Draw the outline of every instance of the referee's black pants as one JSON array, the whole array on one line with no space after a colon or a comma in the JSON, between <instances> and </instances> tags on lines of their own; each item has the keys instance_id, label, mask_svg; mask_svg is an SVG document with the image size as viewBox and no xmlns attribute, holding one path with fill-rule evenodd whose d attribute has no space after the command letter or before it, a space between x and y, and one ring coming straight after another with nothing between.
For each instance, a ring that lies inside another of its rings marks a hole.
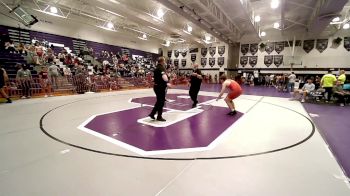
<instances>
[{"instance_id":1,"label":"referee's black pants","mask_svg":"<svg viewBox=\"0 0 350 196\"><path fill-rule=\"evenodd\" d=\"M191 85L190 87L189 94L191 98L191 99L195 105L196 103L197 105L198 101L197 99L200 88L200 86L193 86Z\"/></svg>"},{"instance_id":2,"label":"referee's black pants","mask_svg":"<svg viewBox=\"0 0 350 196\"><path fill-rule=\"evenodd\" d=\"M165 101L165 94L166 96L165 90L166 92L166 87L162 87L156 86L153 88L156 95L156 102L152 111L150 115L153 116L157 113L157 118L161 118L162 117L163 109Z\"/></svg>"}]
</instances>

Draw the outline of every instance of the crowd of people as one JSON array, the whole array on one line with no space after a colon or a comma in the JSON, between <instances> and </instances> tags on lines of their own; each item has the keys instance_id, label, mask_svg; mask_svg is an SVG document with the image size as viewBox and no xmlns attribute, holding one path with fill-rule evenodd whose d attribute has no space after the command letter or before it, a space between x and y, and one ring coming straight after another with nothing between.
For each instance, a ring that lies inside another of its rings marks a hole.
<instances>
[{"instance_id":1,"label":"crowd of people","mask_svg":"<svg viewBox=\"0 0 350 196\"><path fill-rule=\"evenodd\" d=\"M156 68L155 63L150 59L139 56L131 58L126 54L122 54L104 50L99 53L95 53L93 49L85 47L77 54L71 53L64 48L55 54L55 47L44 40L40 41L35 39L28 45L20 43L16 45L12 40L2 37L1 41L2 46L1 50L10 53L19 53L27 59L27 64L16 64L17 69L16 82L18 86L22 91L21 98L30 98L33 76L30 68L33 67L37 74L36 74L45 97L52 96L55 89L59 88L58 82L59 78L72 77L80 78L76 82L77 88L82 85L92 85L91 83L97 79L107 80L120 77L143 78L151 84L153 70ZM256 85L261 85L269 87L274 87L281 92L291 92L293 100L298 98L303 102L310 96L316 97L316 101L325 96L325 102L330 102L333 96L341 106L344 106L349 98L349 91L343 89L346 80L345 71L341 70L339 77L336 77L330 72L322 77L317 76L303 77L297 77L293 72L290 74L260 74L256 77L252 74L248 74L244 77L234 78L239 84ZM167 76L172 84L187 83L191 76L191 71L183 72L179 72L176 66L170 65L166 69ZM5 81L8 77L5 69L1 68L0 79L3 80L0 93L11 102L4 90ZM204 83L218 83L218 75L202 74Z\"/></svg>"},{"instance_id":2,"label":"crowd of people","mask_svg":"<svg viewBox=\"0 0 350 196\"><path fill-rule=\"evenodd\" d=\"M257 78L252 74L246 74L246 77L242 77L243 82L244 84L253 86L256 85L260 85L268 87L274 87L280 92L286 92L292 94L292 100L299 100L304 103L306 99L311 98L319 102L323 97L326 103L330 102L332 98L341 106L346 105L349 100L350 94L349 87L345 85L346 79L345 71L341 69L338 77L336 77L330 69L327 74L326 74L321 77L317 75L315 76L301 76L297 77L293 71L289 74L260 74Z\"/></svg>"},{"instance_id":3,"label":"crowd of people","mask_svg":"<svg viewBox=\"0 0 350 196\"><path fill-rule=\"evenodd\" d=\"M15 66L17 71L16 80L16 84L12 84L11 86L17 85L22 91L22 98L31 98L31 93L30 88L31 88L33 77L39 78L45 97L54 95L51 90L59 88L57 80L64 78L79 78L79 80L85 80L76 83L83 84L98 80L102 78L106 79L115 79L120 77L143 78L150 74L155 67L155 63L152 59L140 56L130 58L128 54L121 54L117 52L113 52L104 50L99 53L94 53L94 49L85 47L80 50L78 54L72 53L65 48L57 48L45 40L38 41L35 37L32 41L32 44L16 44L6 36L2 36L1 40L2 44L1 50L10 54L12 53L19 54L28 62L24 64L18 64ZM174 79L176 77L176 69L172 67L169 70ZM35 70L33 76L31 70Z\"/></svg>"}]
</instances>

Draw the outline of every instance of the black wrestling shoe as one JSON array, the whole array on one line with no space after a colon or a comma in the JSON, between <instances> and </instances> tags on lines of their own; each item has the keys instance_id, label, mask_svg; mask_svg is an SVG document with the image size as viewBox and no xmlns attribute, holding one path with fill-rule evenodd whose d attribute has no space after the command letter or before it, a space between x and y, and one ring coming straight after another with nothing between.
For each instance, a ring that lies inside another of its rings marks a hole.
<instances>
[{"instance_id":1,"label":"black wrestling shoe","mask_svg":"<svg viewBox=\"0 0 350 196\"><path fill-rule=\"evenodd\" d=\"M157 121L165 122L167 120L163 119L165 118L159 117L158 116Z\"/></svg>"},{"instance_id":2,"label":"black wrestling shoe","mask_svg":"<svg viewBox=\"0 0 350 196\"><path fill-rule=\"evenodd\" d=\"M198 101L194 101L196 102L193 102L192 107L193 108L195 108L197 105Z\"/></svg>"},{"instance_id":3,"label":"black wrestling shoe","mask_svg":"<svg viewBox=\"0 0 350 196\"><path fill-rule=\"evenodd\" d=\"M12 100L11 99L7 99L7 102L5 103L12 103Z\"/></svg>"},{"instance_id":4,"label":"black wrestling shoe","mask_svg":"<svg viewBox=\"0 0 350 196\"><path fill-rule=\"evenodd\" d=\"M155 120L155 119L154 115L150 115L152 114L148 115L151 119Z\"/></svg>"},{"instance_id":5,"label":"black wrestling shoe","mask_svg":"<svg viewBox=\"0 0 350 196\"><path fill-rule=\"evenodd\" d=\"M230 112L226 115L231 115L232 116L238 113L236 111L232 111Z\"/></svg>"}]
</instances>

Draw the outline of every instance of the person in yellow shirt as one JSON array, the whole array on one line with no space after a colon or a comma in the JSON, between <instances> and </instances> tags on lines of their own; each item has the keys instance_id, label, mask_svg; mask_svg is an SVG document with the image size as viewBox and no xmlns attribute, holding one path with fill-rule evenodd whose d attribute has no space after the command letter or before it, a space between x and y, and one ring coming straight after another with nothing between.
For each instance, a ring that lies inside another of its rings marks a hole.
<instances>
[{"instance_id":1,"label":"person in yellow shirt","mask_svg":"<svg viewBox=\"0 0 350 196\"><path fill-rule=\"evenodd\" d=\"M346 80L345 70L340 70L340 74L338 78L339 82L340 80L341 85L345 85L344 84Z\"/></svg>"},{"instance_id":2,"label":"person in yellow shirt","mask_svg":"<svg viewBox=\"0 0 350 196\"><path fill-rule=\"evenodd\" d=\"M334 85L337 80L335 76L336 75L333 75L331 70L329 70L327 75L326 73L321 79L321 85L323 89L324 87L326 94L327 92L327 98L326 102L329 102L332 94L332 89Z\"/></svg>"}]
</instances>

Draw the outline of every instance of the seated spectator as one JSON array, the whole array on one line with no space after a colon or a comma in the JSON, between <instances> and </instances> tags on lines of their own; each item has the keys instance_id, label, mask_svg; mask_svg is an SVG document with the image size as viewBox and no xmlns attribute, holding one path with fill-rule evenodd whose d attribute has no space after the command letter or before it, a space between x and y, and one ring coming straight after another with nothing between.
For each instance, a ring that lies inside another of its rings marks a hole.
<instances>
[{"instance_id":1,"label":"seated spectator","mask_svg":"<svg viewBox=\"0 0 350 196\"><path fill-rule=\"evenodd\" d=\"M305 100L306 96L310 94L311 92L315 90L315 85L313 84L311 79L309 78L302 88L303 89L296 89L293 94L293 98L296 99L297 99L296 97L301 94L301 101L302 103L306 101Z\"/></svg>"},{"instance_id":2,"label":"seated spectator","mask_svg":"<svg viewBox=\"0 0 350 196\"><path fill-rule=\"evenodd\" d=\"M17 52L15 48L15 46L12 40L10 40L10 41L5 43L5 50L10 53L16 53Z\"/></svg>"},{"instance_id":3,"label":"seated spectator","mask_svg":"<svg viewBox=\"0 0 350 196\"><path fill-rule=\"evenodd\" d=\"M337 103L339 103L342 108L346 103L345 100L345 98L350 96L350 92L346 91L343 90L342 86L341 81L337 80L335 87L334 85L332 91L333 91L333 95L336 99L337 97Z\"/></svg>"},{"instance_id":4,"label":"seated spectator","mask_svg":"<svg viewBox=\"0 0 350 196\"><path fill-rule=\"evenodd\" d=\"M4 90L4 87L7 80L8 82L8 76L5 70L5 69L2 68L0 64L0 93L3 97L7 99L7 102L5 103L12 103L11 99L9 97Z\"/></svg>"},{"instance_id":5,"label":"seated spectator","mask_svg":"<svg viewBox=\"0 0 350 196\"><path fill-rule=\"evenodd\" d=\"M20 53L18 54L27 54L27 52L24 44L22 43L20 43L17 48L16 50Z\"/></svg>"},{"instance_id":6,"label":"seated spectator","mask_svg":"<svg viewBox=\"0 0 350 196\"><path fill-rule=\"evenodd\" d=\"M40 63L38 59L38 57L35 51L35 47L34 46L30 46L28 51L27 54L27 63L33 65L38 65Z\"/></svg>"}]
</instances>

